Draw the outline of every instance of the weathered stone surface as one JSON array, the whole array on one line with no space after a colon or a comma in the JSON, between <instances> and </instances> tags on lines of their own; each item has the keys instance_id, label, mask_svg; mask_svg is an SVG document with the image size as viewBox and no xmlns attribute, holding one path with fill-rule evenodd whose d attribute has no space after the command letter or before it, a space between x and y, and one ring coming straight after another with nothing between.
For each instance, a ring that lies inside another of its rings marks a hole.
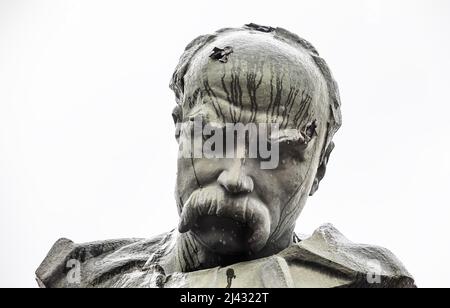
<instances>
[{"instance_id":1,"label":"weathered stone surface","mask_svg":"<svg viewBox=\"0 0 450 308\"><path fill-rule=\"evenodd\" d=\"M225 288L228 284L228 271L232 269L235 276L231 283L231 288L289 287L304 288L319 287L323 288L368 287L378 288L387 287L415 287L413 278L394 255L389 250L375 246L355 244L346 239L338 230L329 224L321 227L311 236L273 256L226 266L186 273L176 272L166 275L173 266L172 262L179 257L170 255L176 253L174 247L178 233L173 231L150 240L140 239L133 239L77 244L65 239L58 240L36 273L41 287L130 287L147 288L152 287ZM81 280L70 284L67 277L70 269L65 266L73 259L80 261ZM159 251L165 257L158 263L154 262L154 254ZM372 268L376 262L379 268Z\"/></svg>"}]
</instances>

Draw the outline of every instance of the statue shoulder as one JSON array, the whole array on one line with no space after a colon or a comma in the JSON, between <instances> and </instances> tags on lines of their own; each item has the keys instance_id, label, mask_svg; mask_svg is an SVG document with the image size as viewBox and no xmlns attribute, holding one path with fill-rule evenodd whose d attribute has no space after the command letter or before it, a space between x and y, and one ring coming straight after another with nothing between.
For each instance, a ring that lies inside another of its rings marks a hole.
<instances>
[{"instance_id":1,"label":"statue shoulder","mask_svg":"<svg viewBox=\"0 0 450 308\"><path fill-rule=\"evenodd\" d=\"M318 283L327 283L331 286L340 287L361 287L412 288L416 287L412 276L396 256L386 248L370 245L354 243L350 241L343 235L331 224L326 224L316 230L313 235L290 247L281 253L290 266L293 278L300 274L304 274L306 267L309 272L313 272L319 276Z\"/></svg>"},{"instance_id":2,"label":"statue shoulder","mask_svg":"<svg viewBox=\"0 0 450 308\"><path fill-rule=\"evenodd\" d=\"M162 234L150 239L144 239L134 238L99 241L80 244L75 243L69 239L63 238L59 239L52 247L36 272L36 279L39 286L46 288L77 287L92 287L97 286L107 279L111 279L114 276L126 270L136 267L143 266L150 256L156 249L159 243L166 235Z\"/></svg>"}]
</instances>

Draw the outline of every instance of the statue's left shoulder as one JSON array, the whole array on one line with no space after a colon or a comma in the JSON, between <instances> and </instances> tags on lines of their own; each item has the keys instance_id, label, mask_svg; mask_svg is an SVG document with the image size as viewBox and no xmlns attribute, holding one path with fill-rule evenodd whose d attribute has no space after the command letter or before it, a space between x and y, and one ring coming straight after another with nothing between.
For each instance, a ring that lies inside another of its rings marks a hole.
<instances>
[{"instance_id":1,"label":"statue's left shoulder","mask_svg":"<svg viewBox=\"0 0 450 308\"><path fill-rule=\"evenodd\" d=\"M296 264L309 265L311 269L319 273L324 273L341 278L341 285L335 285L339 287L395 288L412 288L416 287L412 276L396 256L386 248L370 245L353 243L341 234L335 227L330 224L326 224L317 229L312 236L308 237L299 243L285 250L282 254L295 273Z\"/></svg>"}]
</instances>

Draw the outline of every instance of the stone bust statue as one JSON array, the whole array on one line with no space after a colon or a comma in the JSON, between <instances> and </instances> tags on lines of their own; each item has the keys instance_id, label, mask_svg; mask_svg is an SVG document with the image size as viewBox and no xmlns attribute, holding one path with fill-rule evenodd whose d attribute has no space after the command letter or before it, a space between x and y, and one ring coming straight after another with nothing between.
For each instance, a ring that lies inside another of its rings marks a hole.
<instances>
[{"instance_id":1,"label":"stone bust statue","mask_svg":"<svg viewBox=\"0 0 450 308\"><path fill-rule=\"evenodd\" d=\"M173 113L177 141L180 147L176 188L176 199L180 220L178 228L150 239L125 239L76 244L67 239L58 239L36 273L38 284L43 287L330 287L415 287L413 278L391 252L383 248L352 243L330 224L319 227L311 236L299 237L294 232L296 221L307 201L318 189L334 146L332 139L341 124L340 101L338 88L326 63L311 44L285 29L249 24L241 28L229 28L196 38L186 48L175 71L170 85L175 94L177 104Z\"/></svg>"}]
</instances>

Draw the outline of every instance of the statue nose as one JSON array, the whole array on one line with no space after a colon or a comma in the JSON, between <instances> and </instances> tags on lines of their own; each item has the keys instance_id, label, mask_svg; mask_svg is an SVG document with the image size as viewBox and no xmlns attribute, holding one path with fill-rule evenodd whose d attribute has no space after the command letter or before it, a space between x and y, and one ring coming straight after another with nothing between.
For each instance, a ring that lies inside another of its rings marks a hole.
<instances>
[{"instance_id":1,"label":"statue nose","mask_svg":"<svg viewBox=\"0 0 450 308\"><path fill-rule=\"evenodd\" d=\"M220 175L217 181L223 187L229 192L234 194L245 193L251 193L254 188L254 183L251 177L246 174L240 163L239 164L235 164L232 168L228 170L224 170Z\"/></svg>"}]
</instances>

